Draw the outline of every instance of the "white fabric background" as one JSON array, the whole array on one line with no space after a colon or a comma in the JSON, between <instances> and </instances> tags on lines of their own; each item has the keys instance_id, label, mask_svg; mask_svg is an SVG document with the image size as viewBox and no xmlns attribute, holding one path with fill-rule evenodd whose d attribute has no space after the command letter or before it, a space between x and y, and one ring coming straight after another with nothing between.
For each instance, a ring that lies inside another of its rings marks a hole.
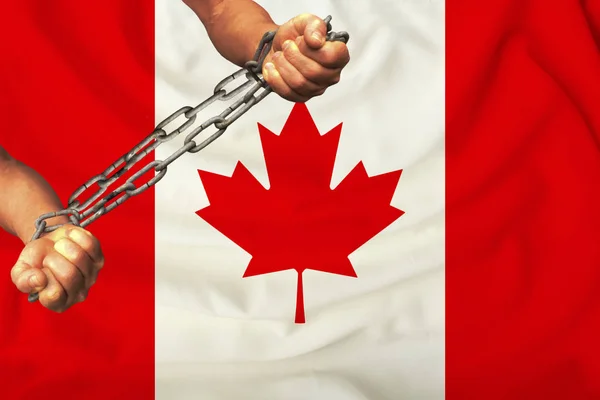
<instances>
[{"instance_id":1,"label":"white fabric background","mask_svg":"<svg viewBox=\"0 0 600 400\"><path fill-rule=\"evenodd\" d=\"M359 279L311 271L304 272L307 324L293 324L297 274L293 270L241 279L250 256L194 214L208 203L196 169L202 169L230 176L238 159L265 185L269 184L257 129L257 122L279 133L293 105L273 94L236 122L218 141L200 153L187 155L169 167L169 172L156 188L156 382L157 399L224 400L358 400L443 399L444 393L444 0L354 0L264 0L260 2L279 24L302 12L333 16L333 29L349 31L351 59L340 83L306 104L322 134L343 121L343 129L331 186L336 186L361 159L370 175L405 169L392 204L407 213L350 256ZM180 0L156 0L156 123L183 105L195 105L210 95L216 83L238 68L218 56L196 16ZM183 136L158 148L155 156L162 160L183 144ZM200 122L222 111L223 102L198 115Z\"/></svg>"}]
</instances>

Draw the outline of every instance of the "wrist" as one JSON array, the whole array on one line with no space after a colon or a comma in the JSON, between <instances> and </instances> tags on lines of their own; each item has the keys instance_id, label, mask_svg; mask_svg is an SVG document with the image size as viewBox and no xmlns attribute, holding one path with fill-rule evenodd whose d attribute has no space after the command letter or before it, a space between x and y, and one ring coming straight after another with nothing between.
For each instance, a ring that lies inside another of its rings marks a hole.
<instances>
[{"instance_id":1,"label":"wrist","mask_svg":"<svg viewBox=\"0 0 600 400\"><path fill-rule=\"evenodd\" d=\"M280 26L272 22L266 22L256 26L251 35L248 35L248 41L246 45L247 50L246 51L247 57L247 61L252 60L257 50L261 40L265 33L277 30Z\"/></svg>"},{"instance_id":2,"label":"wrist","mask_svg":"<svg viewBox=\"0 0 600 400\"><path fill-rule=\"evenodd\" d=\"M278 28L269 15L260 5L251 0L183 0L192 9L202 22L214 47L225 58L236 65L242 66L253 58L257 48L264 33Z\"/></svg>"},{"instance_id":3,"label":"wrist","mask_svg":"<svg viewBox=\"0 0 600 400\"><path fill-rule=\"evenodd\" d=\"M25 245L30 242L37 229L35 222L39 216L34 219L23 225L19 231L17 231L17 235ZM44 220L47 228L52 226L70 224L71 222L67 216L59 216L50 218ZM41 233L40 238L46 235L50 233ZM41 215L45 213L39 214Z\"/></svg>"}]
</instances>

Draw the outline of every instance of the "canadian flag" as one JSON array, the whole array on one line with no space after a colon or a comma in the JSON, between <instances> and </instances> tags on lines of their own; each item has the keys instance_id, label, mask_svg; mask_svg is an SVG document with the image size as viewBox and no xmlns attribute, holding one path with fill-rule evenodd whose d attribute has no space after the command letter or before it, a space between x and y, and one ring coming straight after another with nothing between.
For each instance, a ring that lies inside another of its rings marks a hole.
<instances>
[{"instance_id":1,"label":"canadian flag","mask_svg":"<svg viewBox=\"0 0 600 400\"><path fill-rule=\"evenodd\" d=\"M0 397L4 399L382 400L469 399L600 399L600 14L599 1L490 0L486 1L401 0L259 1L278 24L302 13L333 17L333 31L348 31L351 58L339 84L304 104L293 104L272 93L233 123L222 136L198 153L186 153L168 165L162 180L87 226L100 241L107 262L87 300L62 315L28 302L10 281L9 271L23 247L18 239L0 232L0 262L5 272L0 282ZM17 158L41 173L66 203L73 191L139 144L161 121L183 106L194 107L213 94L215 84L238 69L217 53L195 14L182 1L63 1L19 0L4 3L0 45L1 145ZM168 158L184 145L185 133L156 147L137 166ZM218 101L197 114L197 125L222 112L230 103Z\"/></svg>"}]
</instances>

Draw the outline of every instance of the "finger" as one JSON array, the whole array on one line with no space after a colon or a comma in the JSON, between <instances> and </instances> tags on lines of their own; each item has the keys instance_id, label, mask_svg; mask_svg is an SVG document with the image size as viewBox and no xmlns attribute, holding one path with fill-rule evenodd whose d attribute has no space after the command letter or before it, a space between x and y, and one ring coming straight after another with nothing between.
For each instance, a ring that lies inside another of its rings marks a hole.
<instances>
[{"instance_id":1,"label":"finger","mask_svg":"<svg viewBox=\"0 0 600 400\"><path fill-rule=\"evenodd\" d=\"M52 240L45 238L41 238L27 244L19 256L19 260L25 263L30 266L35 267L41 268L42 262L45 256L48 252L52 251L53 244Z\"/></svg>"},{"instance_id":2,"label":"finger","mask_svg":"<svg viewBox=\"0 0 600 400\"><path fill-rule=\"evenodd\" d=\"M95 266L99 269L101 269L104 263L104 259L99 241L89 232L81 228L77 227L74 227L67 232L67 236L75 243L81 247L87 254L93 262Z\"/></svg>"},{"instance_id":3,"label":"finger","mask_svg":"<svg viewBox=\"0 0 600 400\"><path fill-rule=\"evenodd\" d=\"M41 269L33 267L22 260L19 259L11 271L11 278L18 290L24 293L37 293L44 289L48 283L46 276Z\"/></svg>"},{"instance_id":4,"label":"finger","mask_svg":"<svg viewBox=\"0 0 600 400\"><path fill-rule=\"evenodd\" d=\"M43 268L42 270L45 274L47 278L48 284L39 294L39 302L47 309L57 312L64 312L67 308L67 293L58 281L51 270L47 268Z\"/></svg>"},{"instance_id":5,"label":"finger","mask_svg":"<svg viewBox=\"0 0 600 400\"><path fill-rule=\"evenodd\" d=\"M84 251L92 262L90 272L82 271L86 279L86 287L89 289L96 282L99 271L103 268L105 260L102 251L99 241L89 232L79 227L75 227L67 232L68 237ZM75 265L79 266L78 261L70 259Z\"/></svg>"},{"instance_id":6,"label":"finger","mask_svg":"<svg viewBox=\"0 0 600 400\"><path fill-rule=\"evenodd\" d=\"M278 52L273 55L272 60L277 70L287 85L296 93L307 98L312 96L317 92L324 88L307 79L289 62L281 52Z\"/></svg>"},{"instance_id":7,"label":"finger","mask_svg":"<svg viewBox=\"0 0 600 400\"><path fill-rule=\"evenodd\" d=\"M325 44L327 29L326 23L320 18L314 15L306 14L301 14L293 19L292 21L297 31L298 32L305 37L306 44L314 49L319 49Z\"/></svg>"},{"instance_id":8,"label":"finger","mask_svg":"<svg viewBox=\"0 0 600 400\"><path fill-rule=\"evenodd\" d=\"M306 42L306 38L303 40L298 40L297 43L300 52L309 58L315 61L322 66L331 69L342 68L346 66L350 59L348 48L343 42L326 42L322 48L316 50L310 47Z\"/></svg>"},{"instance_id":9,"label":"finger","mask_svg":"<svg viewBox=\"0 0 600 400\"><path fill-rule=\"evenodd\" d=\"M85 289L89 289L95 281L97 271L96 264L85 250L81 246L70 239L65 237L60 239L55 243L54 248L58 253L78 269L84 279L84 285ZM92 246L92 244L87 244L87 246ZM69 290L66 288L68 293L70 294ZM70 232L71 235L74 232ZM79 234L75 234L76 237Z\"/></svg>"},{"instance_id":10,"label":"finger","mask_svg":"<svg viewBox=\"0 0 600 400\"><path fill-rule=\"evenodd\" d=\"M47 285L47 277L41 270L44 257L53 249L53 245L52 241L45 238L41 238L27 244L22 251L16 264L11 271L11 276L13 283L17 286L20 291L28 290L28 293L37 293ZM31 273L35 275L39 281L39 286L37 287L38 282L32 281L29 283L30 289L27 289L26 281L31 277ZM33 285L36 290L32 290L31 285Z\"/></svg>"},{"instance_id":11,"label":"finger","mask_svg":"<svg viewBox=\"0 0 600 400\"><path fill-rule=\"evenodd\" d=\"M322 87L325 86L330 86L338 83L340 79L341 69L338 68L332 69L324 67L315 61L301 53L296 41L288 40L283 45L283 53L287 61L304 77L308 80Z\"/></svg>"},{"instance_id":12,"label":"finger","mask_svg":"<svg viewBox=\"0 0 600 400\"><path fill-rule=\"evenodd\" d=\"M304 102L308 100L308 98L294 92L287 84L283 79L280 73L276 70L275 66L272 62L268 62L264 65L263 72L263 76L271 88L279 95L285 99L295 102Z\"/></svg>"},{"instance_id":13,"label":"finger","mask_svg":"<svg viewBox=\"0 0 600 400\"><path fill-rule=\"evenodd\" d=\"M63 288L66 295L65 303L69 306L79 301L83 301L87 295L87 289L85 286L85 279L80 269L57 251L48 254L44 260L44 267L49 269L58 283ZM58 244L69 239L61 239L56 243Z\"/></svg>"}]
</instances>

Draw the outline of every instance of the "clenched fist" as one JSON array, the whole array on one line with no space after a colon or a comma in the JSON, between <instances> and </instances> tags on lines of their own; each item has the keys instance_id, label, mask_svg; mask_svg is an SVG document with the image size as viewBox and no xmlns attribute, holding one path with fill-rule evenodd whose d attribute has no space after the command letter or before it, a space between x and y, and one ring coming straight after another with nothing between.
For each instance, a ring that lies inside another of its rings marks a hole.
<instances>
[{"instance_id":1,"label":"clenched fist","mask_svg":"<svg viewBox=\"0 0 600 400\"><path fill-rule=\"evenodd\" d=\"M81 228L70 225L64 225L58 229L27 244L11 272L12 281L22 293L39 293L39 301L45 307L56 312L63 312L75 304L86 299L89 289L96 281L99 271L103 267L104 259L98 240L89 232Z\"/></svg>"},{"instance_id":2,"label":"clenched fist","mask_svg":"<svg viewBox=\"0 0 600 400\"><path fill-rule=\"evenodd\" d=\"M326 42L327 25L323 20L316 16L308 14L302 14L280 26L274 39L272 47L263 64L263 77L275 92L285 99L296 102L304 102L315 96L323 94L328 87L339 82L342 70L350 60L348 49L344 42Z\"/></svg>"}]
</instances>

